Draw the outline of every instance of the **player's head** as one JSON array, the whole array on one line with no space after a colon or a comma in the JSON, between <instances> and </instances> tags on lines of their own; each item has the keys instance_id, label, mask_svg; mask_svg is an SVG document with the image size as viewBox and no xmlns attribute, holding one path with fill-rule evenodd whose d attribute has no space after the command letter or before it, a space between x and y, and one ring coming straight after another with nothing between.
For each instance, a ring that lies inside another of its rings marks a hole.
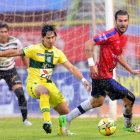
<instances>
[{"instance_id":1,"label":"player's head","mask_svg":"<svg viewBox=\"0 0 140 140\"><path fill-rule=\"evenodd\" d=\"M4 44L5 43L7 43L9 34L9 28L7 24L0 24L0 42Z\"/></svg>"},{"instance_id":2,"label":"player's head","mask_svg":"<svg viewBox=\"0 0 140 140\"><path fill-rule=\"evenodd\" d=\"M120 34L124 34L122 33L126 32L127 28L128 28L129 20L129 15L127 11L124 10L120 10L116 12L115 15L115 22L117 29Z\"/></svg>"},{"instance_id":3,"label":"player's head","mask_svg":"<svg viewBox=\"0 0 140 140\"><path fill-rule=\"evenodd\" d=\"M42 28L42 41L44 45L48 48L52 48L52 45L53 47L56 40L56 35L57 37L55 26L50 24L44 24Z\"/></svg>"}]
</instances>

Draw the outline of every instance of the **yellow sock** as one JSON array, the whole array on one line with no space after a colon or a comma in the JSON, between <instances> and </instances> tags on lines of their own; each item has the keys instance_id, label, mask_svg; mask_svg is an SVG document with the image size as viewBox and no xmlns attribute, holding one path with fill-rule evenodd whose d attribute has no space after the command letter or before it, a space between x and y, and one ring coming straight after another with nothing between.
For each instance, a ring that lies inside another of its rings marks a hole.
<instances>
[{"instance_id":1,"label":"yellow sock","mask_svg":"<svg viewBox=\"0 0 140 140\"><path fill-rule=\"evenodd\" d=\"M41 95L40 98L40 108L43 114L44 122L51 122L50 117L50 109L49 96L47 95Z\"/></svg>"}]
</instances>

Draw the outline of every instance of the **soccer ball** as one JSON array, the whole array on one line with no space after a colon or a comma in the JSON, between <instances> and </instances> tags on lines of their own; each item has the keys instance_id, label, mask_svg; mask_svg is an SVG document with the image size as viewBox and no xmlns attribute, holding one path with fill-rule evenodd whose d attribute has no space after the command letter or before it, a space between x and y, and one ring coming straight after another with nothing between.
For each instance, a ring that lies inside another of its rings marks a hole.
<instances>
[{"instance_id":1,"label":"soccer ball","mask_svg":"<svg viewBox=\"0 0 140 140\"><path fill-rule=\"evenodd\" d=\"M99 132L103 135L108 136L109 136L115 133L116 129L116 125L114 121L112 120L114 119L109 118L105 118L101 120L100 121L98 125Z\"/></svg>"}]
</instances>

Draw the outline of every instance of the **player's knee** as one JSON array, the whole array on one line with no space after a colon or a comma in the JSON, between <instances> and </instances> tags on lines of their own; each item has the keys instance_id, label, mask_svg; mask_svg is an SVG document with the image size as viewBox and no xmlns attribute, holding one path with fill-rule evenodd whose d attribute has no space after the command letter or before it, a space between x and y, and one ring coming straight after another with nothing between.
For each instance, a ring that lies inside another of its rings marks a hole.
<instances>
[{"instance_id":1,"label":"player's knee","mask_svg":"<svg viewBox=\"0 0 140 140\"><path fill-rule=\"evenodd\" d=\"M36 93L39 95L46 95L44 94L49 95L49 91L48 90L45 86L41 85L39 85L36 90Z\"/></svg>"},{"instance_id":2,"label":"player's knee","mask_svg":"<svg viewBox=\"0 0 140 140\"><path fill-rule=\"evenodd\" d=\"M49 95L50 94L47 88L45 89L41 91L40 90L40 95Z\"/></svg>"},{"instance_id":3,"label":"player's knee","mask_svg":"<svg viewBox=\"0 0 140 140\"><path fill-rule=\"evenodd\" d=\"M129 92L127 95L127 99L131 102L131 105L132 107L135 101L135 97L133 93Z\"/></svg>"}]
</instances>

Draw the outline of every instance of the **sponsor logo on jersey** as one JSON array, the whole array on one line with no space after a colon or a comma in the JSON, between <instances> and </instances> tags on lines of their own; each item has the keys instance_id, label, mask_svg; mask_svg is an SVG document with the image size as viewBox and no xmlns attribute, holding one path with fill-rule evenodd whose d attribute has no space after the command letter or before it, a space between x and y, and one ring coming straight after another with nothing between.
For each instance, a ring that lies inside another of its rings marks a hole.
<instances>
[{"instance_id":1,"label":"sponsor logo on jersey","mask_svg":"<svg viewBox=\"0 0 140 140\"><path fill-rule=\"evenodd\" d=\"M49 62L51 62L51 57L47 57L47 62L51 63Z\"/></svg>"},{"instance_id":2,"label":"sponsor logo on jersey","mask_svg":"<svg viewBox=\"0 0 140 140\"><path fill-rule=\"evenodd\" d=\"M44 54L38 53L35 55L40 56L44 56Z\"/></svg>"},{"instance_id":3,"label":"sponsor logo on jersey","mask_svg":"<svg viewBox=\"0 0 140 140\"><path fill-rule=\"evenodd\" d=\"M111 68L109 68L109 72L113 72L113 69Z\"/></svg>"}]
</instances>

